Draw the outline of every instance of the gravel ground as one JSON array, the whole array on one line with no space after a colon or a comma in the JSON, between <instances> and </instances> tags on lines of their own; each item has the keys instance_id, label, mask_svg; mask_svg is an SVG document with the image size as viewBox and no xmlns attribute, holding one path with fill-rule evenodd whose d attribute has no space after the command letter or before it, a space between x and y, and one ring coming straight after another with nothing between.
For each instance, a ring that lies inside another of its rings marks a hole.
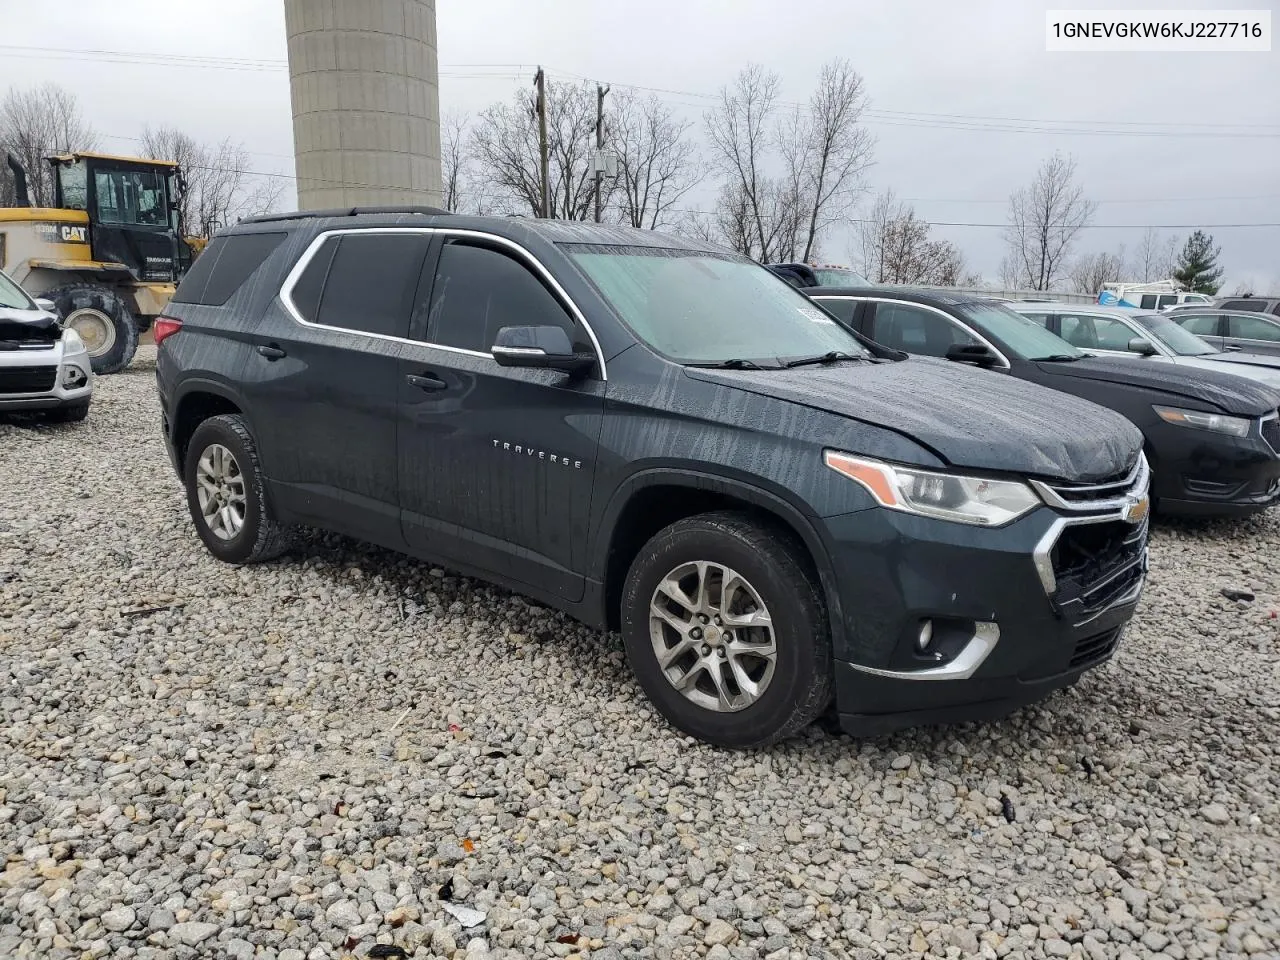
<instances>
[{"instance_id":1,"label":"gravel ground","mask_svg":"<svg viewBox=\"0 0 1280 960\"><path fill-rule=\"evenodd\" d=\"M280 562L241 570L217 564L196 541L158 433L151 347L126 374L101 379L89 421L69 428L0 423L0 857L0 958L146 958L529 957L872 957L876 956L1227 957L1280 954L1280 688L1277 664L1280 532L1276 517L1155 529L1150 588L1119 656L1071 690L999 723L919 731L863 743L819 729L770 751L729 754L673 734L641 699L614 636L602 636L518 597L342 538L315 534ZM1224 586L1255 590L1254 602L1223 599ZM445 906L483 913L466 929Z\"/></svg>"}]
</instances>

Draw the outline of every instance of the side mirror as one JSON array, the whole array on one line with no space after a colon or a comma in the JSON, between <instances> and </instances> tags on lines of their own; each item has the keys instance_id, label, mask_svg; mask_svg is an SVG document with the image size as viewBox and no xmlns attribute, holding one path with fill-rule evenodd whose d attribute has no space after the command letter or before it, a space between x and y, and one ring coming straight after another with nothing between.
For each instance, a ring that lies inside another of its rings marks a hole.
<instances>
[{"instance_id":1,"label":"side mirror","mask_svg":"<svg viewBox=\"0 0 1280 960\"><path fill-rule=\"evenodd\" d=\"M553 369L574 373L592 365L596 359L592 355L575 353L566 331L558 326L517 326L499 328L490 354L500 366Z\"/></svg>"},{"instance_id":2,"label":"side mirror","mask_svg":"<svg viewBox=\"0 0 1280 960\"><path fill-rule=\"evenodd\" d=\"M984 367L993 366L999 362L995 354L985 344L954 344L948 348L944 359L958 362L975 364Z\"/></svg>"},{"instance_id":3,"label":"side mirror","mask_svg":"<svg viewBox=\"0 0 1280 960\"><path fill-rule=\"evenodd\" d=\"M49 299L37 297L33 299L37 307L58 317L58 312L55 302Z\"/></svg>"},{"instance_id":4,"label":"side mirror","mask_svg":"<svg viewBox=\"0 0 1280 960\"><path fill-rule=\"evenodd\" d=\"M1139 337L1135 337L1130 340L1127 345L1127 351L1144 356L1150 356L1158 354L1155 346L1145 339Z\"/></svg>"}]
</instances>

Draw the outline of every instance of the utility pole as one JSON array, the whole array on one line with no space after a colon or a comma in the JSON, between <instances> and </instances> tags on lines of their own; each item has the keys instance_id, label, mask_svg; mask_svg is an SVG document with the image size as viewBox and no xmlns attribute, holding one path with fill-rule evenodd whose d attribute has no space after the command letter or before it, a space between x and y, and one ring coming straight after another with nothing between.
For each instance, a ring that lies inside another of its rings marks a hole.
<instances>
[{"instance_id":1,"label":"utility pole","mask_svg":"<svg viewBox=\"0 0 1280 960\"><path fill-rule=\"evenodd\" d=\"M595 164L595 174L594 219L598 224L601 220L601 195L603 171L604 128L603 111L604 96L609 92L610 87L597 84L596 152Z\"/></svg>"},{"instance_id":2,"label":"utility pole","mask_svg":"<svg viewBox=\"0 0 1280 960\"><path fill-rule=\"evenodd\" d=\"M550 218L549 175L549 167L546 119L545 75L543 69L539 66L534 82L537 90L536 110L539 125L540 163L541 187L541 218Z\"/></svg>"}]
</instances>

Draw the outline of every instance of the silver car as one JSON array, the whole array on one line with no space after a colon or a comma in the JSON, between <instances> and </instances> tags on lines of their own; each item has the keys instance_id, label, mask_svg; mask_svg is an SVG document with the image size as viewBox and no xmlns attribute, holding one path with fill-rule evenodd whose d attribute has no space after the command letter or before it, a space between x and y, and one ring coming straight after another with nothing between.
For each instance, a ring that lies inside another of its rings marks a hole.
<instances>
[{"instance_id":1,"label":"silver car","mask_svg":"<svg viewBox=\"0 0 1280 960\"><path fill-rule=\"evenodd\" d=\"M1280 388L1280 356L1253 354L1233 350L1223 351L1185 329L1176 315L1133 308L1036 302L1012 304L1011 308L1034 320L1080 349L1096 355L1122 357L1233 373Z\"/></svg>"},{"instance_id":2,"label":"silver car","mask_svg":"<svg viewBox=\"0 0 1280 960\"><path fill-rule=\"evenodd\" d=\"M0 415L16 412L33 412L55 422L82 421L88 413L93 389L93 375L89 356L79 335L72 329L64 329L49 303L34 301L10 278L0 270Z\"/></svg>"},{"instance_id":3,"label":"silver car","mask_svg":"<svg viewBox=\"0 0 1280 960\"><path fill-rule=\"evenodd\" d=\"M1190 332L1218 348L1280 356L1280 317L1266 313L1216 308L1202 310L1184 310L1172 315L1178 323ZM1256 301L1265 305L1266 301Z\"/></svg>"}]
</instances>

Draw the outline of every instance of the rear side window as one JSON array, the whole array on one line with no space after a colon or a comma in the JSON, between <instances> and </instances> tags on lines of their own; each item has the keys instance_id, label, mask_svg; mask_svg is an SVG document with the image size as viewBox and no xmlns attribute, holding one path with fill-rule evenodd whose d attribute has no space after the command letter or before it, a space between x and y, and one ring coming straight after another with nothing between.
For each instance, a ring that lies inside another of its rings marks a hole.
<instances>
[{"instance_id":1,"label":"rear side window","mask_svg":"<svg viewBox=\"0 0 1280 960\"><path fill-rule=\"evenodd\" d=\"M1233 310L1253 312L1265 312L1267 304L1264 300L1250 298L1224 302L1219 309L1226 310Z\"/></svg>"},{"instance_id":2,"label":"rear side window","mask_svg":"<svg viewBox=\"0 0 1280 960\"><path fill-rule=\"evenodd\" d=\"M1021 314L1026 317L1026 318L1047 329L1049 325L1049 314L1026 313L1024 312Z\"/></svg>"},{"instance_id":3,"label":"rear side window","mask_svg":"<svg viewBox=\"0 0 1280 960\"><path fill-rule=\"evenodd\" d=\"M1140 308L1148 310L1155 309L1157 305L1157 297L1151 294L1141 295Z\"/></svg>"},{"instance_id":4,"label":"rear side window","mask_svg":"<svg viewBox=\"0 0 1280 960\"><path fill-rule=\"evenodd\" d=\"M322 325L377 335L407 337L410 311L430 239L427 234L384 234L363 232L343 235L326 241L316 253L291 292L291 299L303 318Z\"/></svg>"},{"instance_id":5,"label":"rear side window","mask_svg":"<svg viewBox=\"0 0 1280 960\"><path fill-rule=\"evenodd\" d=\"M282 242L287 234L283 232L265 233L239 234L216 238L195 261L172 300L178 302L223 306Z\"/></svg>"},{"instance_id":6,"label":"rear side window","mask_svg":"<svg viewBox=\"0 0 1280 960\"><path fill-rule=\"evenodd\" d=\"M1280 325L1261 318L1232 316L1228 318L1228 337L1269 341L1280 341Z\"/></svg>"},{"instance_id":7,"label":"rear side window","mask_svg":"<svg viewBox=\"0 0 1280 960\"><path fill-rule=\"evenodd\" d=\"M593 348L557 299L524 264L494 249L463 242L450 241L441 248L432 295L427 335L428 342L484 353L490 352L499 329L505 326L559 326L565 330L576 351L588 352Z\"/></svg>"}]
</instances>

